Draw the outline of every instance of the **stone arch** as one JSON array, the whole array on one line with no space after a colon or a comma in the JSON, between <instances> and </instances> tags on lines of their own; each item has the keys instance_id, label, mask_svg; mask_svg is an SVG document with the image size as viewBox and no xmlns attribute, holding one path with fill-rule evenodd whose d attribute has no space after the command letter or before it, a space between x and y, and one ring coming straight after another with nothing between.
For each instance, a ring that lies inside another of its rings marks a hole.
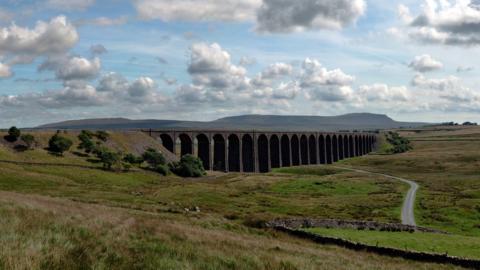
<instances>
[{"instance_id":1,"label":"stone arch","mask_svg":"<svg viewBox=\"0 0 480 270\"><path fill-rule=\"evenodd\" d=\"M198 156L202 161L203 165L206 170L210 170L210 142L208 137L204 134L197 134L196 138L198 142Z\"/></svg>"},{"instance_id":2,"label":"stone arch","mask_svg":"<svg viewBox=\"0 0 480 270\"><path fill-rule=\"evenodd\" d=\"M189 154L193 154L193 142L190 136L186 134L183 133L179 135L178 140L179 138L180 148L180 156L183 156Z\"/></svg>"},{"instance_id":3,"label":"stone arch","mask_svg":"<svg viewBox=\"0 0 480 270\"><path fill-rule=\"evenodd\" d=\"M299 140L297 135L293 135L291 138L291 146L292 162L292 166L296 166L300 165L300 157Z\"/></svg>"},{"instance_id":4,"label":"stone arch","mask_svg":"<svg viewBox=\"0 0 480 270\"><path fill-rule=\"evenodd\" d=\"M355 148L354 139L352 135L350 135L349 138L349 157L355 157Z\"/></svg>"},{"instance_id":5,"label":"stone arch","mask_svg":"<svg viewBox=\"0 0 480 270\"><path fill-rule=\"evenodd\" d=\"M173 153L175 153L174 144L174 142L171 136L167 134L161 134L160 137L163 147L167 149L169 151Z\"/></svg>"},{"instance_id":6,"label":"stone arch","mask_svg":"<svg viewBox=\"0 0 480 270\"><path fill-rule=\"evenodd\" d=\"M257 141L258 151L258 164L259 168L258 169L260 173L264 173L269 171L269 142L267 136L263 134L262 134L258 137Z\"/></svg>"},{"instance_id":7,"label":"stone arch","mask_svg":"<svg viewBox=\"0 0 480 270\"><path fill-rule=\"evenodd\" d=\"M323 135L320 135L319 138L319 148L320 164L326 164L326 150L325 139Z\"/></svg>"},{"instance_id":8,"label":"stone arch","mask_svg":"<svg viewBox=\"0 0 480 270\"><path fill-rule=\"evenodd\" d=\"M309 163L312 164L318 164L317 157L317 153L318 149L315 136L314 135L310 135L312 136L309 136L309 144L310 158Z\"/></svg>"},{"instance_id":9,"label":"stone arch","mask_svg":"<svg viewBox=\"0 0 480 270\"><path fill-rule=\"evenodd\" d=\"M255 170L254 144L252 136L248 134L245 134L242 138L242 155L243 171L246 172L254 172Z\"/></svg>"},{"instance_id":10,"label":"stone arch","mask_svg":"<svg viewBox=\"0 0 480 270\"><path fill-rule=\"evenodd\" d=\"M343 138L344 155L344 158L348 158L350 156L349 149L349 144L348 135L344 135Z\"/></svg>"},{"instance_id":11,"label":"stone arch","mask_svg":"<svg viewBox=\"0 0 480 270\"><path fill-rule=\"evenodd\" d=\"M240 162L240 141L237 135L233 134L231 134L228 138L228 167L230 172L240 172L240 167L241 169Z\"/></svg>"},{"instance_id":12,"label":"stone arch","mask_svg":"<svg viewBox=\"0 0 480 270\"><path fill-rule=\"evenodd\" d=\"M327 134L326 139L326 143L325 141L326 147L326 162L327 164L331 164L333 163L332 156L333 158L332 151L332 140L329 134L328 136Z\"/></svg>"},{"instance_id":13,"label":"stone arch","mask_svg":"<svg viewBox=\"0 0 480 270\"><path fill-rule=\"evenodd\" d=\"M338 152L339 160L343 160L344 158L344 144L343 137L344 136L340 135L338 137Z\"/></svg>"},{"instance_id":14,"label":"stone arch","mask_svg":"<svg viewBox=\"0 0 480 270\"><path fill-rule=\"evenodd\" d=\"M213 170L218 171L225 171L226 169L226 144L224 136L220 134L217 134L213 136L214 151L212 152L214 153L213 158Z\"/></svg>"},{"instance_id":15,"label":"stone arch","mask_svg":"<svg viewBox=\"0 0 480 270\"><path fill-rule=\"evenodd\" d=\"M279 168L281 164L280 155L280 141L277 135L272 135L270 138L270 154L271 164L271 168Z\"/></svg>"},{"instance_id":16,"label":"stone arch","mask_svg":"<svg viewBox=\"0 0 480 270\"><path fill-rule=\"evenodd\" d=\"M282 163L282 167L287 167L291 166L291 162L290 157L291 157L290 148L290 141L288 136L287 135L283 135L281 138L281 145Z\"/></svg>"},{"instance_id":17,"label":"stone arch","mask_svg":"<svg viewBox=\"0 0 480 270\"><path fill-rule=\"evenodd\" d=\"M338 139L336 135L333 135L332 138L332 162L338 162L339 158L339 157Z\"/></svg>"},{"instance_id":18,"label":"stone arch","mask_svg":"<svg viewBox=\"0 0 480 270\"><path fill-rule=\"evenodd\" d=\"M302 165L308 165L309 163L309 153L308 140L306 135L302 135L300 139L300 153L301 161L300 161Z\"/></svg>"}]
</instances>

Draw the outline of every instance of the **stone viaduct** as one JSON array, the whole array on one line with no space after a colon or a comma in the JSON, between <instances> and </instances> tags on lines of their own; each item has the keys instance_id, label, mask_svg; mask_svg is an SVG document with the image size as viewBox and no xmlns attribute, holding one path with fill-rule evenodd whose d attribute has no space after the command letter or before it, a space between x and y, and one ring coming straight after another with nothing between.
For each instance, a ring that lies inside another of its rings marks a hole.
<instances>
[{"instance_id":1,"label":"stone viaduct","mask_svg":"<svg viewBox=\"0 0 480 270\"><path fill-rule=\"evenodd\" d=\"M187 154L191 154L200 158L206 170L212 170L230 172L255 172L260 173L269 172L273 168L317 164L330 164L348 158L366 155L375 149L377 140L376 135L371 133L339 133L305 132L234 131L222 130L151 130L142 130L161 142L164 147L179 157Z\"/></svg>"}]
</instances>

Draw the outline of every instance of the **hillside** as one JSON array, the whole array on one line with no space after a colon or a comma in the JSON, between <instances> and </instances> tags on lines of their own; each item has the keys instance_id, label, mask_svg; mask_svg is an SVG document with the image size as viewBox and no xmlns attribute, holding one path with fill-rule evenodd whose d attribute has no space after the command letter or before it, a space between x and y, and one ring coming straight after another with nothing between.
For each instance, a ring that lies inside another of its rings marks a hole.
<instances>
[{"instance_id":1,"label":"hillside","mask_svg":"<svg viewBox=\"0 0 480 270\"><path fill-rule=\"evenodd\" d=\"M150 129L170 128L199 129L229 129L242 130L246 129L269 130L299 130L308 131L313 130L318 131L361 130L369 130L384 129L406 127L417 127L426 125L428 123L402 122L396 121L385 115L365 113L357 113L335 116L291 116L269 115L247 115L228 117L208 122L171 120L133 120L122 118L89 119L79 120L74 120L48 124L36 127L40 129L103 129L107 130L120 129Z\"/></svg>"}]
</instances>

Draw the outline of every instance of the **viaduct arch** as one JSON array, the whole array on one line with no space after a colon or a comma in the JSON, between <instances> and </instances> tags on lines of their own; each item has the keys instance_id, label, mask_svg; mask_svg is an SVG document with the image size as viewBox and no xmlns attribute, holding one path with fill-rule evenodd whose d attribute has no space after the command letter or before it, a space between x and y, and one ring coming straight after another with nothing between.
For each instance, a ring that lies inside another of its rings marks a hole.
<instances>
[{"instance_id":1,"label":"viaduct arch","mask_svg":"<svg viewBox=\"0 0 480 270\"><path fill-rule=\"evenodd\" d=\"M287 132L211 130L142 130L146 133L160 141L165 148L180 157L189 153L200 158L206 170L210 170L230 172L268 172L273 168L287 167L291 166L321 164L330 164L345 159L365 155L375 150L377 146L377 136L372 133L359 133L293 132Z\"/></svg>"}]
</instances>

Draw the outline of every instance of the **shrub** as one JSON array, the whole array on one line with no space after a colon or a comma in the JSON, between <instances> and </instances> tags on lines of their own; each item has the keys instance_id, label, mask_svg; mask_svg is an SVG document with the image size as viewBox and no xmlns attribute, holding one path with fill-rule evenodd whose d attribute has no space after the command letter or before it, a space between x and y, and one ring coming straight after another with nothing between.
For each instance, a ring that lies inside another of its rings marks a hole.
<instances>
[{"instance_id":1,"label":"shrub","mask_svg":"<svg viewBox=\"0 0 480 270\"><path fill-rule=\"evenodd\" d=\"M176 162L170 163L170 170L177 175L183 177L200 177L206 174L201 159L197 158L192 155L184 155L179 162Z\"/></svg>"},{"instance_id":2,"label":"shrub","mask_svg":"<svg viewBox=\"0 0 480 270\"><path fill-rule=\"evenodd\" d=\"M49 147L49 151L62 155L64 152L69 150L73 143L70 139L67 138L62 136L57 132L56 134L51 137L48 143Z\"/></svg>"},{"instance_id":3,"label":"shrub","mask_svg":"<svg viewBox=\"0 0 480 270\"><path fill-rule=\"evenodd\" d=\"M122 170L123 166L122 161L122 154L118 152L115 152L105 147L103 147L98 151L97 155L102 163L104 169L110 170L114 167L117 171Z\"/></svg>"},{"instance_id":4,"label":"shrub","mask_svg":"<svg viewBox=\"0 0 480 270\"><path fill-rule=\"evenodd\" d=\"M143 160L147 162L153 170L154 169L156 168L160 165L165 165L166 162L164 157L162 153L158 152L157 150L152 148L148 148L144 153L142 156Z\"/></svg>"},{"instance_id":5,"label":"shrub","mask_svg":"<svg viewBox=\"0 0 480 270\"><path fill-rule=\"evenodd\" d=\"M407 138L401 137L398 133L389 131L386 135L386 139L392 146L393 147L389 149L389 152L393 154L399 153L403 153L413 149L410 142Z\"/></svg>"},{"instance_id":6,"label":"shrub","mask_svg":"<svg viewBox=\"0 0 480 270\"><path fill-rule=\"evenodd\" d=\"M169 170L170 171L168 166L166 165L158 165L155 169L156 172L165 176L169 174Z\"/></svg>"},{"instance_id":7,"label":"shrub","mask_svg":"<svg viewBox=\"0 0 480 270\"><path fill-rule=\"evenodd\" d=\"M136 156L133 154L129 153L123 158L123 162L124 161L130 164L134 165L138 165L142 164L144 160L143 159L142 157Z\"/></svg>"},{"instance_id":8,"label":"shrub","mask_svg":"<svg viewBox=\"0 0 480 270\"><path fill-rule=\"evenodd\" d=\"M80 134L78 136L80 143L78 147L79 149L83 149L86 153L90 153L93 152L96 146L96 145L92 139L92 134L90 131L82 130Z\"/></svg>"},{"instance_id":9,"label":"shrub","mask_svg":"<svg viewBox=\"0 0 480 270\"><path fill-rule=\"evenodd\" d=\"M6 136L5 137L6 140L10 142L16 142L21 135L21 131L17 128L14 126L12 126L8 131L8 135Z\"/></svg>"},{"instance_id":10,"label":"shrub","mask_svg":"<svg viewBox=\"0 0 480 270\"><path fill-rule=\"evenodd\" d=\"M33 135L29 134L25 134L20 136L21 139L26 145L28 149L32 149L36 143L35 138Z\"/></svg>"},{"instance_id":11,"label":"shrub","mask_svg":"<svg viewBox=\"0 0 480 270\"><path fill-rule=\"evenodd\" d=\"M97 131L95 134L96 137L100 140L104 142L106 142L110 136L106 131Z\"/></svg>"}]
</instances>

